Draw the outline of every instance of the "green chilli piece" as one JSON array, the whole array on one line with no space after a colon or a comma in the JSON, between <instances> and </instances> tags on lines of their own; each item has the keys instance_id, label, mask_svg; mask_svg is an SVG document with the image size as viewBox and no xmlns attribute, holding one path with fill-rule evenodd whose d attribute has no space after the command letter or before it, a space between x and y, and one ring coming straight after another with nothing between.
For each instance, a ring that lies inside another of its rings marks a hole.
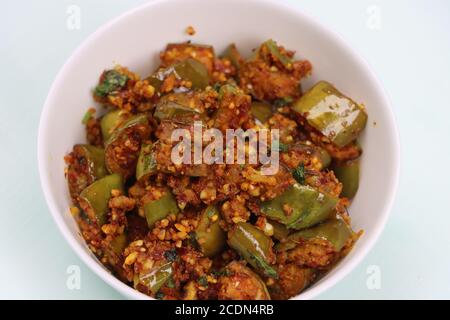
<instances>
[{"instance_id":1,"label":"green chilli piece","mask_svg":"<svg viewBox=\"0 0 450 320\"><path fill-rule=\"evenodd\" d=\"M297 183L288 188L284 193L273 199L262 203L261 206L261 212L270 219L277 221L283 224L288 228L297 230L307 228L319 223L327 219L334 212L338 199L322 193L307 185L301 185Z\"/></svg>"},{"instance_id":2,"label":"green chilli piece","mask_svg":"<svg viewBox=\"0 0 450 320\"><path fill-rule=\"evenodd\" d=\"M107 172L105 164L105 154L104 149L92 145L85 144L81 145L74 145L74 153L78 156L82 156L85 160L87 164L88 170L88 174L92 180L97 180L107 175Z\"/></svg>"},{"instance_id":3,"label":"green chilli piece","mask_svg":"<svg viewBox=\"0 0 450 320\"><path fill-rule=\"evenodd\" d=\"M277 270L269 264L273 259L272 247L273 243L270 237L266 236L264 232L249 223L240 222L234 226L228 235L228 243L230 247L234 249L252 266L267 276L274 278L278 278Z\"/></svg>"},{"instance_id":4,"label":"green chilli piece","mask_svg":"<svg viewBox=\"0 0 450 320\"><path fill-rule=\"evenodd\" d=\"M338 147L343 147L354 141L365 127L367 120L367 115L363 107L344 95L328 82L324 81L320 81L310 89L302 95L302 97L293 104L292 108L306 119L309 125L316 129Z\"/></svg>"},{"instance_id":5,"label":"green chilli piece","mask_svg":"<svg viewBox=\"0 0 450 320\"><path fill-rule=\"evenodd\" d=\"M157 221L161 220L171 214L179 214L179 209L176 200L172 193L167 189L162 197L156 200L153 200L144 204L144 211L148 226L151 229Z\"/></svg>"},{"instance_id":6,"label":"green chilli piece","mask_svg":"<svg viewBox=\"0 0 450 320\"><path fill-rule=\"evenodd\" d=\"M145 79L148 83L154 87L156 92L159 92L162 84L166 77L170 75L170 74L174 72L173 67L168 67L166 68L160 68L158 69L152 74Z\"/></svg>"},{"instance_id":7,"label":"green chilli piece","mask_svg":"<svg viewBox=\"0 0 450 320\"><path fill-rule=\"evenodd\" d=\"M135 288L139 284L146 286L150 292L154 295L158 292L163 285L170 279L173 273L173 269L172 262L168 262L158 267L153 268L148 272L142 275L137 276L134 280L134 284Z\"/></svg>"},{"instance_id":8,"label":"green chilli piece","mask_svg":"<svg viewBox=\"0 0 450 320\"><path fill-rule=\"evenodd\" d=\"M285 144L279 141L277 141L279 142L274 144L274 149L277 149L280 153L283 152L288 152L289 150L290 149L288 144Z\"/></svg>"},{"instance_id":9,"label":"green chilli piece","mask_svg":"<svg viewBox=\"0 0 450 320\"><path fill-rule=\"evenodd\" d=\"M71 197L73 198L75 202L81 191L98 179L102 178L108 174L105 163L105 154L104 149L94 146L86 144L78 144L73 147L73 151L72 153L74 158L78 159L78 165L82 167L80 173L80 168L70 165L68 167L69 189Z\"/></svg>"},{"instance_id":10,"label":"green chilli piece","mask_svg":"<svg viewBox=\"0 0 450 320\"><path fill-rule=\"evenodd\" d=\"M332 168L337 178L343 185L341 196L349 198L353 198L357 192L359 185L359 161L357 160L355 161L348 161L344 163L334 164Z\"/></svg>"},{"instance_id":11,"label":"green chilli piece","mask_svg":"<svg viewBox=\"0 0 450 320\"><path fill-rule=\"evenodd\" d=\"M178 63L173 67L176 73L181 79L191 81L193 89L204 89L210 83L209 75L208 71L205 65L198 61L194 59L189 58L185 60Z\"/></svg>"},{"instance_id":12,"label":"green chilli piece","mask_svg":"<svg viewBox=\"0 0 450 320\"><path fill-rule=\"evenodd\" d=\"M95 111L92 111L90 108L84 115L82 119L82 124L86 125L91 118L92 118L95 113Z\"/></svg>"},{"instance_id":13,"label":"green chilli piece","mask_svg":"<svg viewBox=\"0 0 450 320\"><path fill-rule=\"evenodd\" d=\"M96 181L82 191L79 197L80 201L80 205L91 221L96 223L100 226L106 222L106 215L108 211L108 203L111 197L112 190L120 190L122 193L124 189L122 177L118 174L111 174Z\"/></svg>"},{"instance_id":14,"label":"green chilli piece","mask_svg":"<svg viewBox=\"0 0 450 320\"><path fill-rule=\"evenodd\" d=\"M284 107L290 105L293 101L293 99L291 97L287 96L288 97L279 98L273 101L273 106L276 108Z\"/></svg>"},{"instance_id":15,"label":"green chilli piece","mask_svg":"<svg viewBox=\"0 0 450 320\"><path fill-rule=\"evenodd\" d=\"M197 242L205 256L210 257L214 256L222 251L226 243L226 236L219 224L220 222L220 216L219 212L215 206L208 206L202 213L195 233ZM213 219L217 219L214 222Z\"/></svg>"},{"instance_id":16,"label":"green chilli piece","mask_svg":"<svg viewBox=\"0 0 450 320\"><path fill-rule=\"evenodd\" d=\"M119 125L119 127L113 131L111 135L105 143L105 161L107 169L111 173L119 173L126 179L133 175L135 175L137 159L139 155L139 150L136 150L136 152L128 153L126 161L121 161L121 158L116 158L116 146L122 147L132 134L136 139L139 135L141 142L146 140L150 133L147 115L145 114L137 114L127 119Z\"/></svg>"},{"instance_id":17,"label":"green chilli piece","mask_svg":"<svg viewBox=\"0 0 450 320\"><path fill-rule=\"evenodd\" d=\"M154 114L154 117L160 120L180 118L194 118L196 115L201 116L201 111L191 106L192 96L186 93L175 93L164 96L157 104Z\"/></svg>"},{"instance_id":18,"label":"green chilli piece","mask_svg":"<svg viewBox=\"0 0 450 320\"><path fill-rule=\"evenodd\" d=\"M327 221L312 228L306 229L295 233L287 237L286 241L277 245L276 248L277 251L283 251L290 250L294 248L303 241L317 238L329 241L333 246L336 252L338 252L343 248L347 241L354 233L350 227L341 219L332 219Z\"/></svg>"},{"instance_id":19,"label":"green chilli piece","mask_svg":"<svg viewBox=\"0 0 450 320\"><path fill-rule=\"evenodd\" d=\"M192 89L203 89L209 85L210 80L209 73L205 65L198 61L194 59L189 58L166 68L163 68L157 71L146 79L158 92L163 82L169 75L174 74L176 78L192 82Z\"/></svg>"},{"instance_id":20,"label":"green chilli piece","mask_svg":"<svg viewBox=\"0 0 450 320\"><path fill-rule=\"evenodd\" d=\"M143 144L140 152L136 168L136 179L139 180L146 177L153 175L157 172L157 164L153 150L153 144Z\"/></svg>"},{"instance_id":21,"label":"green chilli piece","mask_svg":"<svg viewBox=\"0 0 450 320\"><path fill-rule=\"evenodd\" d=\"M124 87L129 79L126 75L122 74L116 70L109 70L104 73L102 77L102 81L97 85L94 91L94 95L101 97L106 97L106 96L114 93Z\"/></svg>"},{"instance_id":22,"label":"green chilli piece","mask_svg":"<svg viewBox=\"0 0 450 320\"><path fill-rule=\"evenodd\" d=\"M273 113L271 105L263 102L254 101L251 105L251 112L254 117L259 121L262 123L264 123L271 118Z\"/></svg>"},{"instance_id":23,"label":"green chilli piece","mask_svg":"<svg viewBox=\"0 0 450 320\"><path fill-rule=\"evenodd\" d=\"M232 84L225 84L221 86L219 90L218 95L219 100L222 100L225 95L229 94L234 95L243 94L243 91L239 89L236 85Z\"/></svg>"},{"instance_id":24,"label":"green chilli piece","mask_svg":"<svg viewBox=\"0 0 450 320\"><path fill-rule=\"evenodd\" d=\"M116 130L114 130L105 143L106 148L123 134L124 134L126 130L135 126L140 125L147 125L148 123L148 119L146 114L138 114L129 118L123 122L118 126Z\"/></svg>"},{"instance_id":25,"label":"green chilli piece","mask_svg":"<svg viewBox=\"0 0 450 320\"><path fill-rule=\"evenodd\" d=\"M238 70L243 62L243 59L234 43L231 43L222 54L222 55L219 57L228 59L231 63Z\"/></svg>"},{"instance_id":26,"label":"green chilli piece","mask_svg":"<svg viewBox=\"0 0 450 320\"><path fill-rule=\"evenodd\" d=\"M101 118L100 123L101 130L104 141L108 140L115 129L118 128L121 123L126 120L126 116L122 110L118 109L119 110L114 110L107 113Z\"/></svg>"},{"instance_id":27,"label":"green chilli piece","mask_svg":"<svg viewBox=\"0 0 450 320\"><path fill-rule=\"evenodd\" d=\"M282 63L284 67L288 68L292 67L292 60L288 56L281 53L277 44L274 40L270 39L268 40L261 45L264 46L268 49L270 53Z\"/></svg>"},{"instance_id":28,"label":"green chilli piece","mask_svg":"<svg viewBox=\"0 0 450 320\"><path fill-rule=\"evenodd\" d=\"M110 246L112 250L115 254L119 255L122 253L126 246L128 242L127 234L124 231L123 233L117 236L111 241Z\"/></svg>"},{"instance_id":29,"label":"green chilli piece","mask_svg":"<svg viewBox=\"0 0 450 320\"><path fill-rule=\"evenodd\" d=\"M268 220L267 222L272 225L273 229L273 237L279 241L281 241L287 238L290 232L290 230L284 225L276 221L272 220Z\"/></svg>"},{"instance_id":30,"label":"green chilli piece","mask_svg":"<svg viewBox=\"0 0 450 320\"><path fill-rule=\"evenodd\" d=\"M330 164L332 160L331 157L328 152L324 149L318 146L309 143L303 142L299 142L295 143L290 146L290 150L295 151L293 152L297 151L304 154L310 155L315 158L319 160L321 164L321 169L327 168Z\"/></svg>"},{"instance_id":31,"label":"green chilli piece","mask_svg":"<svg viewBox=\"0 0 450 320\"><path fill-rule=\"evenodd\" d=\"M162 69L149 76L145 79L152 87L154 87L156 93L159 94L159 91L161 86L163 82L164 77L163 77L158 74L164 74L164 70L166 69Z\"/></svg>"},{"instance_id":32,"label":"green chilli piece","mask_svg":"<svg viewBox=\"0 0 450 320\"><path fill-rule=\"evenodd\" d=\"M316 147L317 151L318 158L320 161L322 165L322 169L327 168L331 163L332 159L330 155L325 149L318 147Z\"/></svg>"}]
</instances>

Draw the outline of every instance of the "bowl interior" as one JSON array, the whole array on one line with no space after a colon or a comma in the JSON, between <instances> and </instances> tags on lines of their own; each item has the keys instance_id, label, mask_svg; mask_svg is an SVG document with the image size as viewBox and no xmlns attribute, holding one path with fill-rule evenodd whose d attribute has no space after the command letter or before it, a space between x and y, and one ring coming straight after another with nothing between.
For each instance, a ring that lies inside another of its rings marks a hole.
<instances>
[{"instance_id":1,"label":"bowl interior","mask_svg":"<svg viewBox=\"0 0 450 320\"><path fill-rule=\"evenodd\" d=\"M148 75L158 64L158 55L168 42L179 42L189 40L198 43L212 44L218 53L233 41L245 55L266 39L273 38L288 48L297 51L296 57L309 59L313 65L313 75L302 84L305 89L318 80L327 80L357 101L364 103L368 111L369 121L361 140L364 150L361 162L360 189L350 208L354 229L364 229L365 233L353 250L334 270L296 298L311 298L334 284L346 274L361 260L371 247L381 231L392 203L398 176L398 140L392 113L383 91L366 64L337 36L308 17L290 8L268 1L218 0L214 1L198 0L188 1L170 0L153 2L127 13L98 30L77 50L61 70L50 91L41 119L38 146L40 172L43 190L50 209L59 227L69 243L84 261L107 282L128 297L141 298L145 296L133 290L110 275L89 251L79 235L77 226L68 211L71 203L64 174L64 157L71 149L74 144L85 142L85 133L81 120L86 110L94 104L91 93L101 72L119 63L144 76ZM188 25L193 25L197 32L194 37L189 37L183 32Z\"/></svg>"}]
</instances>

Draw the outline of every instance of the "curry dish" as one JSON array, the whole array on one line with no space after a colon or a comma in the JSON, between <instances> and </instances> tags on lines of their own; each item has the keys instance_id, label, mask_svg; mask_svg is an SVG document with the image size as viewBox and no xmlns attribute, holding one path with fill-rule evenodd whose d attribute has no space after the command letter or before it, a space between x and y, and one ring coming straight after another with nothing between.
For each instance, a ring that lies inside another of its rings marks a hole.
<instances>
[{"instance_id":1,"label":"curry dish","mask_svg":"<svg viewBox=\"0 0 450 320\"><path fill-rule=\"evenodd\" d=\"M281 46L270 39L255 49L249 58L243 58L233 43L218 57L211 46L188 43L169 44L160 55L160 66L144 79L121 65L103 72L93 92L94 100L102 106L97 117L95 109L89 109L83 119L87 133L87 143L75 145L65 159L67 180L73 204L71 211L89 248L117 278L141 292L157 299L288 299L300 293L331 269L349 252L361 233L353 231L347 209L358 188L360 147L357 141L367 122L367 114L363 105L356 102L326 81L320 81L303 91L301 82L312 73L312 64L306 60L296 60L293 52ZM173 130L181 128L193 131L193 123L199 121L206 128L215 128L221 132L230 129L279 129L279 167L274 175L262 175L258 164L178 164L171 160Z\"/></svg>"}]
</instances>

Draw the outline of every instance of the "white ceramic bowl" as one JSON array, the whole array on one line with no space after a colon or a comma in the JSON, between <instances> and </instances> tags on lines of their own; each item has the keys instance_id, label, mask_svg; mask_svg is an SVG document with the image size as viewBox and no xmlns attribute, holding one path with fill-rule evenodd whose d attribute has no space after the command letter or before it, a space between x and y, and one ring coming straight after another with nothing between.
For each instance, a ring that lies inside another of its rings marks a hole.
<instances>
[{"instance_id":1,"label":"white ceramic bowl","mask_svg":"<svg viewBox=\"0 0 450 320\"><path fill-rule=\"evenodd\" d=\"M363 237L358 241L352 252L321 280L295 298L310 299L334 285L352 270L364 257L372 247L383 229L393 202L399 174L399 142L393 114L386 95L368 65L337 35L303 13L274 1L210 0L169 0L151 2L124 14L101 28L87 39L76 51L63 67L53 84L41 116L38 143L38 154L40 177L46 200L55 221L65 238L82 260L107 283L129 298L149 298L121 282L109 273L88 250L68 209L71 203L65 178L63 157L71 150L73 145L85 141L85 131L80 121L87 108L93 105L91 91L102 71L119 63L143 75L147 75L157 66L159 53L168 42L179 42L189 40L199 43L212 44L219 53L228 43L235 42L246 55L262 41L272 38L289 48L297 51L297 57L310 59L314 67L312 77L305 82L304 88L308 88L313 82L323 79L332 82L340 90L366 105L369 116L368 124L361 140L364 150L361 163L360 189L350 208L354 229L365 229ZM188 37L184 32L188 25L194 26L197 32L194 37Z\"/></svg>"}]
</instances>

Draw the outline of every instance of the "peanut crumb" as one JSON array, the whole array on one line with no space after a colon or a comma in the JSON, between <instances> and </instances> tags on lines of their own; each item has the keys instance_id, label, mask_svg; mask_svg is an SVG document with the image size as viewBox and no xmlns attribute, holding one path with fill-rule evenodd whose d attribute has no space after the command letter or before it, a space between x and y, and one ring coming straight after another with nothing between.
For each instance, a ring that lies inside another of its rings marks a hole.
<instances>
[{"instance_id":1,"label":"peanut crumb","mask_svg":"<svg viewBox=\"0 0 450 320\"><path fill-rule=\"evenodd\" d=\"M192 26L188 26L186 29L186 33L191 36L195 35L196 31Z\"/></svg>"}]
</instances>

